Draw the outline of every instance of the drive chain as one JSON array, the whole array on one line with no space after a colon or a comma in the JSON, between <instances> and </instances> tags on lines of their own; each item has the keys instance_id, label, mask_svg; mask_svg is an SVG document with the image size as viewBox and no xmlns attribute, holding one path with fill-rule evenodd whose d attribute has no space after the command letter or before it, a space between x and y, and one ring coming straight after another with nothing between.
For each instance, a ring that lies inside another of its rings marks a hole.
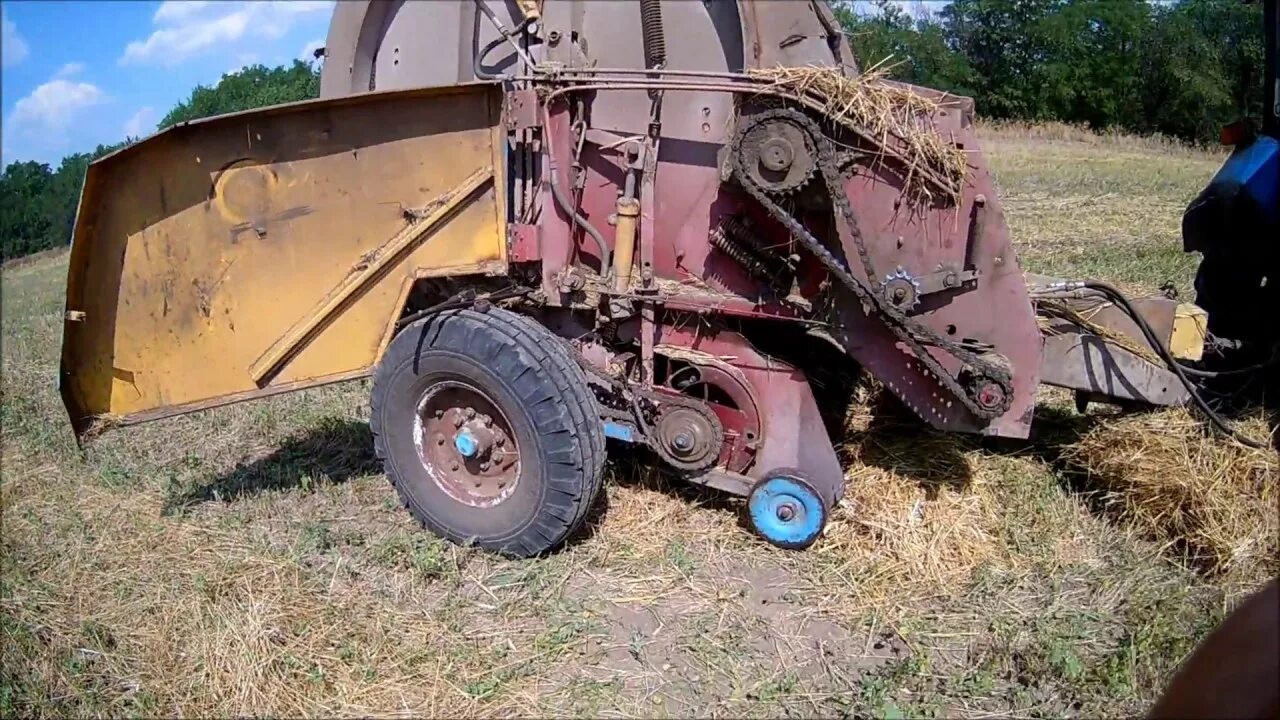
<instances>
[{"instance_id":1,"label":"drive chain","mask_svg":"<svg viewBox=\"0 0 1280 720\"><path fill-rule=\"evenodd\" d=\"M649 390L614 377L590 363L575 352L579 363L598 389L604 390L607 396L599 398L599 408L602 417L636 426L644 443L675 469L686 472L699 472L713 467L725 440L723 427L718 418L706 403L696 399ZM689 463L675 456L655 437L654 428L665 409L673 406L685 407L694 410L707 419L715 434L709 444L717 450L708 462ZM655 420L651 422L645 418L645 409L640 402L645 401L654 407ZM609 403L610 398L626 408L611 407Z\"/></svg>"},{"instance_id":2,"label":"drive chain","mask_svg":"<svg viewBox=\"0 0 1280 720\"><path fill-rule=\"evenodd\" d=\"M928 327L913 320L882 297L882 287L854 213L842 186L833 144L810 117L796 110L784 108L764 111L751 116L735 136L733 147L733 172L744 189L797 239L847 288L866 306L883 316L888 326L938 381L978 418L991 419L1006 413L1013 397L1011 372L1003 364L983 358L957 342L943 337ZM765 190L752 182L744 165L743 141L748 131L757 124L779 119L791 121L801 126L809 134L818 150L818 164L834 209L845 222L868 280L866 284L857 277L796 219L773 200ZM948 372L927 349L926 345L937 347L957 358L978 379L972 386L981 387L981 379L996 383L1003 391L999 404L986 408L975 400L972 392Z\"/></svg>"}]
</instances>

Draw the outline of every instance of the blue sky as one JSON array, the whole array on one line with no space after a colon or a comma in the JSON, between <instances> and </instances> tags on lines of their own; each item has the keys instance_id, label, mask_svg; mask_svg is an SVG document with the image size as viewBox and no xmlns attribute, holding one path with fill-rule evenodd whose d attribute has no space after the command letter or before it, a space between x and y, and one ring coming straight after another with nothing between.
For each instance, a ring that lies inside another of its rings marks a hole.
<instances>
[{"instance_id":1,"label":"blue sky","mask_svg":"<svg viewBox=\"0 0 1280 720\"><path fill-rule=\"evenodd\" d=\"M3 18L0 134L0 156L4 165L16 160L35 160L56 166L62 156L133 136L151 134L160 118L198 84L214 84L224 74L250 64L283 65L324 43L333 0L250 0L246 2L189 0L140 1L96 0L63 3L50 0L0 1Z\"/></svg>"}]
</instances>

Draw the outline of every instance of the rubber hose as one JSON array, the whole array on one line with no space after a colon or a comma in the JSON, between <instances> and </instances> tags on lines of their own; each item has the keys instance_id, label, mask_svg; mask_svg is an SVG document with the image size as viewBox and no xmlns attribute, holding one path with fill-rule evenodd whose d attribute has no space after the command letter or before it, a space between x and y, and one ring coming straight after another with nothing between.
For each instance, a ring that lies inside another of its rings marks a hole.
<instances>
[{"instance_id":1,"label":"rubber hose","mask_svg":"<svg viewBox=\"0 0 1280 720\"><path fill-rule=\"evenodd\" d=\"M600 276L604 277L608 275L612 267L612 256L608 245L600 231L575 209L564 194L558 183L558 167L556 163L554 153L548 147L548 171L551 193L556 204L572 221L586 232L597 245L601 260Z\"/></svg>"},{"instance_id":2,"label":"rubber hose","mask_svg":"<svg viewBox=\"0 0 1280 720\"><path fill-rule=\"evenodd\" d=\"M486 80L507 80L509 76L485 72L482 68L484 58L499 45L509 40L501 34L477 51L473 57L473 73L477 79ZM475 44L479 42L480 34L480 19L482 12L496 24L497 20L490 9L484 4L483 0L476 0L473 27L473 36ZM527 17L516 27L512 34L517 35L523 31L530 21Z\"/></svg>"},{"instance_id":3,"label":"rubber hose","mask_svg":"<svg viewBox=\"0 0 1280 720\"><path fill-rule=\"evenodd\" d=\"M1187 374L1196 377L1213 378L1237 376L1251 374L1280 364L1280 358L1276 358L1266 362L1233 369L1217 371L1210 371L1202 370L1186 365L1179 361L1179 363Z\"/></svg>"},{"instance_id":4,"label":"rubber hose","mask_svg":"<svg viewBox=\"0 0 1280 720\"><path fill-rule=\"evenodd\" d=\"M1257 449L1266 449L1269 445L1241 435L1233 428L1214 410L1207 403L1163 342L1159 338L1144 317L1119 290L1108 284L1100 281L1086 280L1082 286L1100 291L1111 299L1124 310L1137 325L1148 342L1184 386L1196 407L1210 420L1211 424L1228 436L1249 447Z\"/></svg>"}]
</instances>

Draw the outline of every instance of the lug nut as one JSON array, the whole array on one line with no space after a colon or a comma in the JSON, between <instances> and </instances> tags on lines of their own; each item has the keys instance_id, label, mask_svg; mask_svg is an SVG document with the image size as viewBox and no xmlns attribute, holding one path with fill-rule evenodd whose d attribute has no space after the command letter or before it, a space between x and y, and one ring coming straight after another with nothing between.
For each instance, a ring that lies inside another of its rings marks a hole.
<instances>
[{"instance_id":1,"label":"lug nut","mask_svg":"<svg viewBox=\"0 0 1280 720\"><path fill-rule=\"evenodd\" d=\"M487 462L482 462L480 465L480 469L481 471L485 471L489 470L490 466L490 464L486 461Z\"/></svg>"},{"instance_id":2,"label":"lug nut","mask_svg":"<svg viewBox=\"0 0 1280 720\"><path fill-rule=\"evenodd\" d=\"M473 408L469 407L465 410L464 414L467 420L475 419L476 415L476 411Z\"/></svg>"},{"instance_id":3,"label":"lug nut","mask_svg":"<svg viewBox=\"0 0 1280 720\"><path fill-rule=\"evenodd\" d=\"M777 510L777 518L782 521L785 522L792 520L795 516L795 508L789 504L783 504Z\"/></svg>"},{"instance_id":4,"label":"lug nut","mask_svg":"<svg viewBox=\"0 0 1280 720\"><path fill-rule=\"evenodd\" d=\"M434 417L438 419L442 418L443 414L443 410L439 409L438 409L434 411Z\"/></svg>"},{"instance_id":5,"label":"lug nut","mask_svg":"<svg viewBox=\"0 0 1280 720\"><path fill-rule=\"evenodd\" d=\"M500 435L495 439L495 444L499 447L505 446L506 440L505 436Z\"/></svg>"}]
</instances>

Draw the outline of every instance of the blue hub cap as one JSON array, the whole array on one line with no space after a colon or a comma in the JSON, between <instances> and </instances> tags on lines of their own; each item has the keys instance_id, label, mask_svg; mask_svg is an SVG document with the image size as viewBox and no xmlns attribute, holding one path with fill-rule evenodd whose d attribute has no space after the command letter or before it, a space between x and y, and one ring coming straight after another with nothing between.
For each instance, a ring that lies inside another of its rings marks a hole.
<instances>
[{"instance_id":1,"label":"blue hub cap","mask_svg":"<svg viewBox=\"0 0 1280 720\"><path fill-rule=\"evenodd\" d=\"M756 485L747 501L752 525L760 535L773 544L790 548L800 548L808 546L817 538L825 523L825 508L821 499L805 481L786 476L776 476L767 478Z\"/></svg>"},{"instance_id":2,"label":"blue hub cap","mask_svg":"<svg viewBox=\"0 0 1280 720\"><path fill-rule=\"evenodd\" d=\"M455 434L454 440L455 450L464 457L470 458L475 456L479 449L479 444L476 438L467 430L462 430Z\"/></svg>"}]
</instances>

